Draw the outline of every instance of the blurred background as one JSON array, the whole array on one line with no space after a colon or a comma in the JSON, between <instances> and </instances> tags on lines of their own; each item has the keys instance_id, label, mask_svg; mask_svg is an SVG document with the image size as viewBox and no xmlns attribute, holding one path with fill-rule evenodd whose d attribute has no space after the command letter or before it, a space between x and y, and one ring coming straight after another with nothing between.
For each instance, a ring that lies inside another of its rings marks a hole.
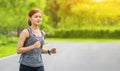
<instances>
[{"instance_id":1,"label":"blurred background","mask_svg":"<svg viewBox=\"0 0 120 71\"><path fill-rule=\"evenodd\" d=\"M28 26L27 22L28 18L28 13L30 9L35 8L39 8L41 9L43 13L42 15L43 19L42 21L42 25L40 25L40 29L44 30L46 33L46 38L58 38L62 39L62 38L89 39L120 39L120 0L0 0L0 57L2 57L9 54L10 51L11 52L10 54L12 54L16 52L14 47L16 47L16 44L18 40L18 37L22 29L29 27ZM9 51L9 52L7 51L6 49L10 50ZM12 47L10 48L6 48L8 47Z\"/></svg>"},{"instance_id":2,"label":"blurred background","mask_svg":"<svg viewBox=\"0 0 120 71\"><path fill-rule=\"evenodd\" d=\"M50 55L43 55L43 58L45 66L45 70L48 71L101 71L120 71L120 50L120 18L120 0L0 0L0 67L1 71L18 71L19 67L18 61L19 57L16 53L18 39L20 32L24 29L29 27L27 23L28 19L28 12L33 8L38 8L42 10L42 24L38 27L42 30L46 32L45 40L45 45L46 49L51 49L49 48L56 47L57 49L57 53L58 54L49 56Z\"/></svg>"}]
</instances>

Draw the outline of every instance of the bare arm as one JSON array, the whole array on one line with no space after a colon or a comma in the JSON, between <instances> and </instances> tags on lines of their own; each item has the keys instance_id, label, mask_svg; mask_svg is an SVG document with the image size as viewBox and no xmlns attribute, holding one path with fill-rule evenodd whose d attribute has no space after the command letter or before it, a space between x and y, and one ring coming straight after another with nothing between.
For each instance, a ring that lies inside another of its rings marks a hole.
<instances>
[{"instance_id":1,"label":"bare arm","mask_svg":"<svg viewBox=\"0 0 120 71\"><path fill-rule=\"evenodd\" d=\"M51 53L54 54L56 53L56 48L52 48L51 50L42 49L41 52L43 54L49 54L48 51L50 52L51 55Z\"/></svg>"},{"instance_id":2,"label":"bare arm","mask_svg":"<svg viewBox=\"0 0 120 71\"><path fill-rule=\"evenodd\" d=\"M17 52L19 54L25 53L35 48L38 48L40 46L40 42L37 41L36 43L32 45L27 47L23 47L25 40L28 38L29 34L27 30L28 29L24 29L21 33L18 41Z\"/></svg>"},{"instance_id":3,"label":"bare arm","mask_svg":"<svg viewBox=\"0 0 120 71\"><path fill-rule=\"evenodd\" d=\"M44 49L42 49L41 52L43 54L48 54L48 50ZM45 36L45 32L43 31L42 31L44 36Z\"/></svg>"},{"instance_id":4,"label":"bare arm","mask_svg":"<svg viewBox=\"0 0 120 71\"><path fill-rule=\"evenodd\" d=\"M41 52L43 54L48 54L48 50L44 49L42 49Z\"/></svg>"},{"instance_id":5,"label":"bare arm","mask_svg":"<svg viewBox=\"0 0 120 71\"><path fill-rule=\"evenodd\" d=\"M56 48L52 48L51 50L42 49L41 52L43 54L52 54L50 53L55 54L56 52ZM44 35L44 37L46 33L43 31L42 31Z\"/></svg>"}]
</instances>

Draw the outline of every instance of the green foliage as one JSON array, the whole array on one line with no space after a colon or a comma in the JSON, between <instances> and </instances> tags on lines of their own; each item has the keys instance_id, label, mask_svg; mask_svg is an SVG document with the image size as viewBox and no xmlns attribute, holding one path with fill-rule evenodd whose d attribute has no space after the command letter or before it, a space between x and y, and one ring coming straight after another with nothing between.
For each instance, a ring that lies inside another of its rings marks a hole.
<instances>
[{"instance_id":1,"label":"green foliage","mask_svg":"<svg viewBox=\"0 0 120 71\"><path fill-rule=\"evenodd\" d=\"M43 10L44 10L45 4L46 1L44 0L28 0L30 1L26 0L0 0L0 15L1 13L0 20L0 28L1 26L0 31L0 33L4 34L8 34L13 31L18 31L22 29L27 27L28 26L27 23L28 15L28 11L33 8L39 8ZM44 14L43 12L43 22L45 22L47 18Z\"/></svg>"},{"instance_id":2,"label":"green foliage","mask_svg":"<svg viewBox=\"0 0 120 71\"><path fill-rule=\"evenodd\" d=\"M13 43L17 43L18 37L12 36L8 36L1 34L0 35L0 45L5 45Z\"/></svg>"},{"instance_id":3,"label":"green foliage","mask_svg":"<svg viewBox=\"0 0 120 71\"><path fill-rule=\"evenodd\" d=\"M6 45L7 43L7 37L1 34L0 35L0 45Z\"/></svg>"},{"instance_id":4,"label":"green foliage","mask_svg":"<svg viewBox=\"0 0 120 71\"><path fill-rule=\"evenodd\" d=\"M45 9L46 9L45 12L49 17L48 23L49 21L51 25L52 25L55 29L57 25L57 28L68 28L66 29L73 28L71 29L76 28L80 27L78 28L80 28L84 26L95 26L95 27L99 26L103 27L101 26L119 26L120 21L119 23L120 16L119 18L120 12L120 7L118 3L120 2L109 2L97 3L91 2L88 0L85 1L81 0L65 0L63 1L59 0L55 1L57 0L53 0L51 1L47 1L47 5ZM104 4L104 8L103 6Z\"/></svg>"},{"instance_id":5,"label":"green foliage","mask_svg":"<svg viewBox=\"0 0 120 71\"><path fill-rule=\"evenodd\" d=\"M46 9L45 12L46 13L48 17L48 21L52 26L54 29L54 34L48 35L46 36L51 37L49 36L56 37L75 37L78 38L76 37L88 38L86 37L93 38L119 38L119 34L120 20L119 22L120 16L120 8L119 4L120 2L116 0L112 1L104 1L100 3L89 1L91 0L63 0L65 1L57 0L53 0L51 1L47 1L47 6L44 8ZM99 30L95 29L97 28L101 29ZM111 32L111 29L113 29L113 32ZM81 30L82 28L86 28L82 30ZM107 31L106 30L105 32L106 28L108 28ZM92 27L92 32L91 30ZM117 33L116 31L117 29ZM59 29L61 30L58 30ZM102 35L103 34L105 35Z\"/></svg>"},{"instance_id":6,"label":"green foliage","mask_svg":"<svg viewBox=\"0 0 120 71\"><path fill-rule=\"evenodd\" d=\"M43 13L42 15L43 19L42 22L43 22L40 28L45 31L48 37L52 36L56 37L84 37L77 35L77 33L81 35L82 32L87 38L87 36L89 37L94 36L95 38L100 36L97 35L101 33L100 31L102 31L106 33L106 38L109 37L108 32L103 31L107 28L109 28L108 31L111 31L111 29L116 28L116 29L112 30L115 32L117 29L119 32L120 22L120 6L119 4L120 2L116 0L107 1L107 0L100 3L96 2L94 2L91 0L0 0L0 15L1 13L0 20L0 33L5 34L9 34L13 31L20 31L24 28L28 27L27 23L28 15L27 17L28 11L32 8L38 8L42 9ZM99 28L100 30L99 32L96 28ZM89 33L94 33L93 35L89 36L91 34ZM91 27L92 29L94 31L91 31ZM86 28L88 31L86 32ZM114 36L112 37L116 37L118 36ZM80 30L83 29L84 27L84 30ZM73 34L72 34L69 33L75 33ZM85 32L87 33L85 34L84 34ZM69 35L69 36L67 34L71 34ZM112 35L114 34L113 32ZM117 34L119 33L114 33ZM60 32L60 36L59 34Z\"/></svg>"}]
</instances>

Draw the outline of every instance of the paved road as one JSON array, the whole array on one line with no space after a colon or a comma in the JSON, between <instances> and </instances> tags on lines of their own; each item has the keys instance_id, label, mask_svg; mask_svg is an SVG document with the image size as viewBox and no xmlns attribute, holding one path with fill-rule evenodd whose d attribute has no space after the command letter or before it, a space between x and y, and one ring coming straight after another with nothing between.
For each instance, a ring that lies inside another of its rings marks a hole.
<instances>
[{"instance_id":1,"label":"paved road","mask_svg":"<svg viewBox=\"0 0 120 71\"><path fill-rule=\"evenodd\" d=\"M120 45L117 41L117 43L113 43L93 42L82 43L76 42L78 43L71 42L67 43L69 42L48 42L48 45L44 45L46 46L46 49L50 49L50 47L57 47L58 53L55 55L50 55L52 56L46 55L43 54L43 58L45 67L45 71L120 71ZM19 55L14 55L14 56L2 59L0 59L0 71L18 71L19 64L18 63Z\"/></svg>"}]
</instances>

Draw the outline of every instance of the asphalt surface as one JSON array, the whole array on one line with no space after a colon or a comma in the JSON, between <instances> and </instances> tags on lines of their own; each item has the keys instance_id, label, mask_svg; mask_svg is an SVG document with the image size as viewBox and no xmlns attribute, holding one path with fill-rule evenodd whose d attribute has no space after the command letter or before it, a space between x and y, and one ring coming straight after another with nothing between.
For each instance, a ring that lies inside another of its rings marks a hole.
<instances>
[{"instance_id":1,"label":"asphalt surface","mask_svg":"<svg viewBox=\"0 0 120 71\"><path fill-rule=\"evenodd\" d=\"M48 42L47 46L46 44L45 47L47 49L49 49L53 47L57 48L57 54L50 55L46 54L42 54L45 68L45 71L120 71L120 46L119 42L103 43L105 42ZM3 58L0 58L0 71L19 71L19 62L18 64L19 56L21 55L16 55L18 54L11 56Z\"/></svg>"}]
</instances>

